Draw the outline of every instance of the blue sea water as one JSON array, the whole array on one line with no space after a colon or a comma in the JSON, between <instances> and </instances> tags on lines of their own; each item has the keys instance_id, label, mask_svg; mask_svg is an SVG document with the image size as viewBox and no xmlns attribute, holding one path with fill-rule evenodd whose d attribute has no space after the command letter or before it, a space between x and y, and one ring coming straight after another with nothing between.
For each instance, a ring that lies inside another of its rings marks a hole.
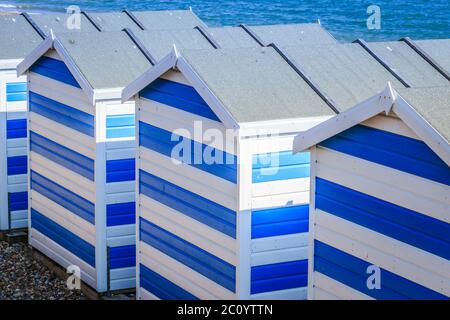
<instances>
[{"instance_id":1,"label":"blue sea water","mask_svg":"<svg viewBox=\"0 0 450 320\"><path fill-rule=\"evenodd\" d=\"M207 0L176 0L172 1L156 0L113 0L101 1L83 0L79 1L69 0L52 0L42 1L28 0L4 1L0 0L0 8L12 5L19 9L26 10L51 11L64 11L68 5L77 5L87 11L103 11L120 10L126 8L132 10L152 10L185 9L192 7L195 13L210 26L233 25L244 23L251 25L257 24L299 23L320 21L337 39L349 41L358 38L363 38L367 40L396 40L405 36L409 36L414 39L437 38L450 38L450 0L436 0L432 1L420 0L383 0L363 1L353 0L341 1L319 0L227 0L223 1ZM367 8L371 5L378 5L381 10L381 29L368 30L366 22L368 17Z\"/></svg>"}]
</instances>

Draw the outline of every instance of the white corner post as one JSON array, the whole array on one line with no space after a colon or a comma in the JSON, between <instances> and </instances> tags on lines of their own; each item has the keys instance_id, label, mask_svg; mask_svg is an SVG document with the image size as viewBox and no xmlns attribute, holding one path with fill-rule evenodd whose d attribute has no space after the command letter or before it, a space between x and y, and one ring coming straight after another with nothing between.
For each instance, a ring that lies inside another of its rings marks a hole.
<instances>
[{"instance_id":1,"label":"white corner post","mask_svg":"<svg viewBox=\"0 0 450 320\"><path fill-rule=\"evenodd\" d=\"M139 184L140 185L139 179L140 159L139 136L140 103L140 99L138 94L134 96L135 102L135 143L136 149L135 164L135 181L136 185L135 190L135 204L136 212L135 210L136 222L136 300L141 300L142 298L140 287L140 258L141 254L140 245L140 192Z\"/></svg>"},{"instance_id":2,"label":"white corner post","mask_svg":"<svg viewBox=\"0 0 450 320\"><path fill-rule=\"evenodd\" d=\"M4 73L0 71L0 230L4 230L8 229L8 201L7 178L7 129L6 124L7 118L6 95L6 81Z\"/></svg>"},{"instance_id":3,"label":"white corner post","mask_svg":"<svg viewBox=\"0 0 450 320\"><path fill-rule=\"evenodd\" d=\"M313 146L310 150L310 179L309 212L309 220L308 243L308 273L307 300L315 300L314 289L314 250L315 228L315 192L317 165L317 147Z\"/></svg>"},{"instance_id":4,"label":"white corner post","mask_svg":"<svg viewBox=\"0 0 450 320\"><path fill-rule=\"evenodd\" d=\"M107 250L106 227L106 105L97 103L98 104L94 104L95 114L95 139L96 143L95 160L95 216L95 226L96 238L95 257L97 280L97 292L104 292L108 290L107 277Z\"/></svg>"},{"instance_id":5,"label":"white corner post","mask_svg":"<svg viewBox=\"0 0 450 320\"><path fill-rule=\"evenodd\" d=\"M236 239L237 245L236 287L236 298L240 300L246 300L250 299L251 266L251 223L252 169L251 140L239 137L237 143L237 156L238 162L237 171L237 192L238 194Z\"/></svg>"}]
</instances>

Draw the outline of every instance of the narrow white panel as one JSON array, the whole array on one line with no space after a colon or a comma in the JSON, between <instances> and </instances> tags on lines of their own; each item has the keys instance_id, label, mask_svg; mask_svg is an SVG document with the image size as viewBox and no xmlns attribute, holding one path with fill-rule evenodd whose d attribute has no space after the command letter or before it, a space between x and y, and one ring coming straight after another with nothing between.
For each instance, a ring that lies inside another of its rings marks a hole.
<instances>
[{"instance_id":1,"label":"narrow white panel","mask_svg":"<svg viewBox=\"0 0 450 320\"><path fill-rule=\"evenodd\" d=\"M117 193L134 192L135 188L135 181L124 181L122 182L117 182L107 183L106 186L106 190L105 190L107 194Z\"/></svg>"},{"instance_id":2,"label":"narrow white panel","mask_svg":"<svg viewBox=\"0 0 450 320\"><path fill-rule=\"evenodd\" d=\"M142 194L140 198L141 206L140 216L145 219L174 234L181 238L186 240L195 245L233 265L237 265L236 252L236 240L202 223L164 205Z\"/></svg>"},{"instance_id":3,"label":"narrow white panel","mask_svg":"<svg viewBox=\"0 0 450 320\"><path fill-rule=\"evenodd\" d=\"M307 296L307 290L306 286L301 288L296 288L276 291L260 293L251 295L250 298L252 300L306 300Z\"/></svg>"},{"instance_id":4,"label":"narrow white panel","mask_svg":"<svg viewBox=\"0 0 450 320\"><path fill-rule=\"evenodd\" d=\"M119 290L131 288L135 288L136 286L136 281L135 277L126 279L111 280L110 283L110 290Z\"/></svg>"},{"instance_id":5,"label":"narrow white panel","mask_svg":"<svg viewBox=\"0 0 450 320\"><path fill-rule=\"evenodd\" d=\"M136 274L136 267L126 267L128 268L112 269L110 271L110 276L111 280L125 279L130 278L134 278Z\"/></svg>"},{"instance_id":6,"label":"narrow white panel","mask_svg":"<svg viewBox=\"0 0 450 320\"><path fill-rule=\"evenodd\" d=\"M134 245L136 242L136 236L134 235L129 235L127 236L111 237L107 239L107 246L112 247L117 247L130 245Z\"/></svg>"},{"instance_id":7,"label":"narrow white panel","mask_svg":"<svg viewBox=\"0 0 450 320\"><path fill-rule=\"evenodd\" d=\"M268 182L256 183L252 183L252 193L253 197L259 197L289 193L302 192L309 191L310 178L300 178L298 179L293 179L273 181Z\"/></svg>"},{"instance_id":8,"label":"narrow white panel","mask_svg":"<svg viewBox=\"0 0 450 320\"><path fill-rule=\"evenodd\" d=\"M106 197L106 204L113 204L131 202L135 202L135 193L134 191L132 192L128 192L111 194L107 194Z\"/></svg>"},{"instance_id":9,"label":"narrow white panel","mask_svg":"<svg viewBox=\"0 0 450 320\"><path fill-rule=\"evenodd\" d=\"M370 127L400 135L419 140L421 140L403 121L398 118L388 116L378 115L363 122L360 124Z\"/></svg>"},{"instance_id":10,"label":"narrow white panel","mask_svg":"<svg viewBox=\"0 0 450 320\"><path fill-rule=\"evenodd\" d=\"M278 236L262 238L258 239L252 239L251 243L252 253L254 253L279 250L291 248L303 247L307 246L308 242L308 233L302 233L300 234L294 234Z\"/></svg>"},{"instance_id":11,"label":"narrow white panel","mask_svg":"<svg viewBox=\"0 0 450 320\"><path fill-rule=\"evenodd\" d=\"M133 148L117 149L108 150L106 156L106 160L116 160L127 159L131 159L136 157L136 147L131 147Z\"/></svg>"},{"instance_id":12,"label":"narrow white panel","mask_svg":"<svg viewBox=\"0 0 450 320\"><path fill-rule=\"evenodd\" d=\"M11 193L22 192L27 190L27 185L25 182L24 184L20 184L8 185L8 192Z\"/></svg>"},{"instance_id":13,"label":"narrow white panel","mask_svg":"<svg viewBox=\"0 0 450 320\"><path fill-rule=\"evenodd\" d=\"M23 219L19 220L12 220L11 223L11 229L18 229L27 228L28 223L28 219Z\"/></svg>"},{"instance_id":14,"label":"narrow white panel","mask_svg":"<svg viewBox=\"0 0 450 320\"><path fill-rule=\"evenodd\" d=\"M8 151L8 157L22 156L27 155L27 150L26 146L22 146L24 147L9 148Z\"/></svg>"},{"instance_id":15,"label":"narrow white panel","mask_svg":"<svg viewBox=\"0 0 450 320\"><path fill-rule=\"evenodd\" d=\"M266 196L262 197L252 197L252 209L254 210L261 209L265 209L290 206L309 204L309 195L310 197L309 191L303 191L305 192L287 193L283 194Z\"/></svg>"},{"instance_id":16,"label":"narrow white panel","mask_svg":"<svg viewBox=\"0 0 450 320\"><path fill-rule=\"evenodd\" d=\"M9 185L18 184L26 184L27 182L27 174L22 174L20 175L16 175L8 176L8 183Z\"/></svg>"},{"instance_id":17,"label":"narrow white panel","mask_svg":"<svg viewBox=\"0 0 450 320\"><path fill-rule=\"evenodd\" d=\"M257 266L285 262L300 260L305 260L308 256L308 247L297 247L295 248L291 248L273 251L267 251L255 253L251 254L251 266Z\"/></svg>"},{"instance_id":18,"label":"narrow white panel","mask_svg":"<svg viewBox=\"0 0 450 320\"><path fill-rule=\"evenodd\" d=\"M9 112L8 110L7 115L7 120L13 120L22 119L26 119L27 117L26 111L20 112ZM22 102L24 105L26 108L26 102ZM21 139L25 139L23 138L18 138ZM12 139L15 140L17 139Z\"/></svg>"},{"instance_id":19,"label":"narrow white panel","mask_svg":"<svg viewBox=\"0 0 450 320\"><path fill-rule=\"evenodd\" d=\"M141 264L152 270L202 300L211 300L222 299L231 300L236 298L235 294L200 274L174 259L170 257L141 241L140 243L141 251Z\"/></svg>"},{"instance_id":20,"label":"narrow white panel","mask_svg":"<svg viewBox=\"0 0 450 320\"><path fill-rule=\"evenodd\" d=\"M107 227L107 237L117 237L129 235L134 235L135 233L135 225L133 224L128 224L130 225L125 225L113 226Z\"/></svg>"},{"instance_id":21,"label":"narrow white panel","mask_svg":"<svg viewBox=\"0 0 450 320\"><path fill-rule=\"evenodd\" d=\"M27 109L26 104L27 103L22 101L19 101L15 102L7 102L7 107L8 113L22 113L26 111Z\"/></svg>"},{"instance_id":22,"label":"narrow white panel","mask_svg":"<svg viewBox=\"0 0 450 320\"><path fill-rule=\"evenodd\" d=\"M336 296L320 288L316 287L314 289L314 300L340 300L339 297Z\"/></svg>"},{"instance_id":23,"label":"narrow white panel","mask_svg":"<svg viewBox=\"0 0 450 320\"><path fill-rule=\"evenodd\" d=\"M346 300L373 300L373 298L364 294L337 281L318 272L314 272L314 282L315 280L314 286L327 292L332 294L341 299Z\"/></svg>"},{"instance_id":24,"label":"narrow white panel","mask_svg":"<svg viewBox=\"0 0 450 320\"><path fill-rule=\"evenodd\" d=\"M8 149L11 148L21 148L25 146L26 148L27 144L27 138L18 138L16 139L8 139L7 141L7 145Z\"/></svg>"}]
</instances>

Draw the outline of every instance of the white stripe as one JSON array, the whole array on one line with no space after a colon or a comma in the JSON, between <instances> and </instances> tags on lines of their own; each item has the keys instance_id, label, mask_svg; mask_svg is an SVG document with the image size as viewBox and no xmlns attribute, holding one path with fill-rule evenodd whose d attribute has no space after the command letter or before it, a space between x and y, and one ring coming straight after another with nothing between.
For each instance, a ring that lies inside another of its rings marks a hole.
<instances>
[{"instance_id":1,"label":"white stripe","mask_svg":"<svg viewBox=\"0 0 450 320\"><path fill-rule=\"evenodd\" d=\"M8 139L7 142L7 147L10 148L20 148L25 146L26 148L27 144L27 138L19 138L15 139Z\"/></svg>"},{"instance_id":2,"label":"white stripe","mask_svg":"<svg viewBox=\"0 0 450 320\"><path fill-rule=\"evenodd\" d=\"M8 150L8 157L21 156L27 155L27 151L28 151L26 146L22 146L24 147L10 148Z\"/></svg>"},{"instance_id":3,"label":"white stripe","mask_svg":"<svg viewBox=\"0 0 450 320\"><path fill-rule=\"evenodd\" d=\"M316 209L316 239L325 243L327 243L340 250L362 259L409 280L447 296L450 296L450 261L420 249L378 233L322 211Z\"/></svg>"},{"instance_id":4,"label":"white stripe","mask_svg":"<svg viewBox=\"0 0 450 320\"><path fill-rule=\"evenodd\" d=\"M112 101L107 101L100 103L107 106L106 109L106 116L123 115L134 115L135 113L135 105L134 101L128 101L122 104L120 100L110 100Z\"/></svg>"},{"instance_id":5,"label":"white stripe","mask_svg":"<svg viewBox=\"0 0 450 320\"><path fill-rule=\"evenodd\" d=\"M450 205L450 188L442 184L434 182L429 180L354 157L320 148L317 148L318 152L317 176L331 181L349 188L389 202L408 209L416 211L436 219L450 223L450 217L448 209Z\"/></svg>"},{"instance_id":6,"label":"white stripe","mask_svg":"<svg viewBox=\"0 0 450 320\"><path fill-rule=\"evenodd\" d=\"M26 210L20 210L18 211L11 211L11 220L27 220L28 215L28 211Z\"/></svg>"},{"instance_id":7,"label":"white stripe","mask_svg":"<svg viewBox=\"0 0 450 320\"><path fill-rule=\"evenodd\" d=\"M135 202L135 192L133 191L134 192L117 193L111 194L107 194L106 197L106 204L115 204L120 203Z\"/></svg>"},{"instance_id":8,"label":"white stripe","mask_svg":"<svg viewBox=\"0 0 450 320\"><path fill-rule=\"evenodd\" d=\"M272 195L263 197L252 197L252 210L261 209L266 209L282 207L289 206L304 205L309 203L309 195L310 197L309 191L303 191L305 192L288 193L276 195Z\"/></svg>"},{"instance_id":9,"label":"white stripe","mask_svg":"<svg viewBox=\"0 0 450 320\"><path fill-rule=\"evenodd\" d=\"M252 183L252 197L258 197L276 195L288 193L301 192L309 191L310 178L301 178L297 179L291 179L274 181L257 183Z\"/></svg>"},{"instance_id":10,"label":"white stripe","mask_svg":"<svg viewBox=\"0 0 450 320\"><path fill-rule=\"evenodd\" d=\"M107 227L107 237L117 237L131 235L135 235L135 224L129 224L127 225L123 225L113 226Z\"/></svg>"},{"instance_id":11,"label":"white stripe","mask_svg":"<svg viewBox=\"0 0 450 320\"><path fill-rule=\"evenodd\" d=\"M25 101L16 101L14 102L7 102L7 112L10 113L21 112L19 113L26 112L27 108L27 102Z\"/></svg>"},{"instance_id":12,"label":"white stripe","mask_svg":"<svg viewBox=\"0 0 450 320\"><path fill-rule=\"evenodd\" d=\"M40 194L34 190L31 190L31 207L43 215L55 222L61 226L94 246L96 245L95 238L95 226L92 224L51 200Z\"/></svg>"},{"instance_id":13,"label":"white stripe","mask_svg":"<svg viewBox=\"0 0 450 320\"><path fill-rule=\"evenodd\" d=\"M299 247L283 249L281 250L260 252L251 254L251 266L258 266L291 261L304 260L308 258L308 247L307 246L303 247Z\"/></svg>"},{"instance_id":14,"label":"white stripe","mask_svg":"<svg viewBox=\"0 0 450 320\"><path fill-rule=\"evenodd\" d=\"M162 204L144 195L141 195L140 202L140 217L148 220L171 233L203 249L208 252L233 265L237 265L236 252L236 240L200 222L185 215Z\"/></svg>"},{"instance_id":15,"label":"white stripe","mask_svg":"<svg viewBox=\"0 0 450 320\"><path fill-rule=\"evenodd\" d=\"M111 280L126 279L135 278L136 272L136 267L126 267L128 268L111 269L110 272L110 278Z\"/></svg>"},{"instance_id":16,"label":"white stripe","mask_svg":"<svg viewBox=\"0 0 450 320\"><path fill-rule=\"evenodd\" d=\"M30 72L29 75L29 90L38 94L76 109L89 114L94 115L95 111L92 105L89 101L85 93L80 89L64 83Z\"/></svg>"},{"instance_id":17,"label":"white stripe","mask_svg":"<svg viewBox=\"0 0 450 320\"><path fill-rule=\"evenodd\" d=\"M192 113L186 112L158 102L142 98L139 100L140 106L140 121L141 121L169 132L175 132L179 135L206 145L210 145L215 148L222 150L230 154L236 154L236 147L235 143L236 137L233 131L228 131L228 136L225 128L221 123ZM209 141L204 133L213 133L216 141ZM196 130L194 127L195 123L199 126ZM181 132L176 129L183 129Z\"/></svg>"},{"instance_id":18,"label":"white stripe","mask_svg":"<svg viewBox=\"0 0 450 320\"><path fill-rule=\"evenodd\" d=\"M224 179L215 176L186 164L175 165L170 158L143 147L139 147L140 157L140 169L150 173L183 188L228 208L232 210L236 210L236 184L230 182Z\"/></svg>"},{"instance_id":19,"label":"white stripe","mask_svg":"<svg viewBox=\"0 0 450 320\"><path fill-rule=\"evenodd\" d=\"M71 265L74 265L80 267L81 273L81 279L89 285L96 289L96 272L94 268L55 242L34 229L30 229L30 245L43 253L48 257L53 260L57 263L64 268L66 268Z\"/></svg>"},{"instance_id":20,"label":"white stripe","mask_svg":"<svg viewBox=\"0 0 450 320\"><path fill-rule=\"evenodd\" d=\"M26 174L19 174L21 175L16 175L8 176L8 183L9 185L20 184L25 184L27 183L27 179L28 175Z\"/></svg>"},{"instance_id":21,"label":"white stripe","mask_svg":"<svg viewBox=\"0 0 450 320\"><path fill-rule=\"evenodd\" d=\"M30 130L35 132L40 135L44 136L48 139L66 147L91 159L95 159L95 142L94 138L79 132L80 131L75 130L32 112L29 113L30 121Z\"/></svg>"},{"instance_id":22,"label":"white stripe","mask_svg":"<svg viewBox=\"0 0 450 320\"><path fill-rule=\"evenodd\" d=\"M363 122L360 124L370 127L400 135L419 140L421 140L403 121L398 118L387 116L379 115Z\"/></svg>"},{"instance_id":23,"label":"white stripe","mask_svg":"<svg viewBox=\"0 0 450 320\"><path fill-rule=\"evenodd\" d=\"M128 235L130 236L125 236L108 238L107 241L107 246L112 247L119 247L123 246L134 245L136 242L136 236L134 235Z\"/></svg>"},{"instance_id":24,"label":"white stripe","mask_svg":"<svg viewBox=\"0 0 450 320\"><path fill-rule=\"evenodd\" d=\"M134 159L136 156L136 149L133 145L133 147L127 148L123 148L117 149L107 150L106 156L106 160L115 160L130 159Z\"/></svg>"},{"instance_id":25,"label":"white stripe","mask_svg":"<svg viewBox=\"0 0 450 320\"><path fill-rule=\"evenodd\" d=\"M127 152L132 149L134 150L136 146L136 142L135 138L128 138L126 139L121 140L109 141L105 142L105 149L107 150L107 154L108 153L115 150L117 151L120 150L127 150ZM124 156L121 159L129 158ZM135 156L131 156L132 159Z\"/></svg>"},{"instance_id":26,"label":"white stripe","mask_svg":"<svg viewBox=\"0 0 450 320\"><path fill-rule=\"evenodd\" d=\"M141 300L162 300L156 296L148 291L141 287L139 287L138 290L139 291L138 294L139 295Z\"/></svg>"},{"instance_id":27,"label":"white stripe","mask_svg":"<svg viewBox=\"0 0 450 320\"><path fill-rule=\"evenodd\" d=\"M19 112L7 112L7 120L26 120L27 118L26 109L25 111ZM26 108L26 102L24 102L25 106Z\"/></svg>"},{"instance_id":28,"label":"white stripe","mask_svg":"<svg viewBox=\"0 0 450 320\"><path fill-rule=\"evenodd\" d=\"M83 198L93 203L95 202L95 186L94 182L44 157L39 154L32 151L30 154L30 169L44 176L55 183L60 185Z\"/></svg>"},{"instance_id":29,"label":"white stripe","mask_svg":"<svg viewBox=\"0 0 450 320\"><path fill-rule=\"evenodd\" d=\"M8 185L8 192L11 193L22 192L27 191L27 185L25 182L24 184L20 184Z\"/></svg>"},{"instance_id":30,"label":"white stripe","mask_svg":"<svg viewBox=\"0 0 450 320\"><path fill-rule=\"evenodd\" d=\"M107 194L120 193L130 192L134 192L135 188L135 181L123 181L121 182L116 182L106 183L106 186L105 191Z\"/></svg>"},{"instance_id":31,"label":"white stripe","mask_svg":"<svg viewBox=\"0 0 450 320\"><path fill-rule=\"evenodd\" d=\"M313 291L317 289L322 290L329 294L333 295L339 299L348 300L375 300L369 296L343 284L325 275L318 272L314 272L314 277L313 277L315 281ZM315 297L317 300L321 298L320 291L319 292L319 297ZM313 292L313 296L317 293Z\"/></svg>"},{"instance_id":32,"label":"white stripe","mask_svg":"<svg viewBox=\"0 0 450 320\"><path fill-rule=\"evenodd\" d=\"M251 247L252 253L271 251L275 254L277 250L300 247L304 247L308 245L308 233L301 233L299 234L293 234L277 236L256 239L252 239L251 243Z\"/></svg>"},{"instance_id":33,"label":"white stripe","mask_svg":"<svg viewBox=\"0 0 450 320\"><path fill-rule=\"evenodd\" d=\"M15 220L11 221L11 229L17 229L26 228L28 224L28 219L24 219L20 220Z\"/></svg>"},{"instance_id":34,"label":"white stripe","mask_svg":"<svg viewBox=\"0 0 450 320\"><path fill-rule=\"evenodd\" d=\"M253 155L271 153L275 153L287 151L292 152L294 137L295 139L295 135L284 135L280 136L276 130L272 131L265 131L258 128L254 128L255 134L259 134L263 137L257 138L251 138L251 152ZM251 133L247 131L246 133Z\"/></svg>"},{"instance_id":35,"label":"white stripe","mask_svg":"<svg viewBox=\"0 0 450 320\"><path fill-rule=\"evenodd\" d=\"M336 296L331 293L328 292L319 288L315 287L314 290L314 300L340 300L339 297Z\"/></svg>"},{"instance_id":36,"label":"white stripe","mask_svg":"<svg viewBox=\"0 0 450 320\"><path fill-rule=\"evenodd\" d=\"M187 291L202 300L228 299L235 299L235 294L211 280L174 259L170 257L141 241L140 243L141 251L141 263L148 268Z\"/></svg>"},{"instance_id":37,"label":"white stripe","mask_svg":"<svg viewBox=\"0 0 450 320\"><path fill-rule=\"evenodd\" d=\"M307 290L306 286L301 288L295 288L283 290L268 292L267 292L256 294L251 295L250 298L252 300L306 300L307 296Z\"/></svg>"},{"instance_id":38,"label":"white stripe","mask_svg":"<svg viewBox=\"0 0 450 320\"><path fill-rule=\"evenodd\" d=\"M111 280L110 283L110 290L119 290L131 288L135 288L136 286L136 281L135 277L126 279Z\"/></svg>"}]
</instances>

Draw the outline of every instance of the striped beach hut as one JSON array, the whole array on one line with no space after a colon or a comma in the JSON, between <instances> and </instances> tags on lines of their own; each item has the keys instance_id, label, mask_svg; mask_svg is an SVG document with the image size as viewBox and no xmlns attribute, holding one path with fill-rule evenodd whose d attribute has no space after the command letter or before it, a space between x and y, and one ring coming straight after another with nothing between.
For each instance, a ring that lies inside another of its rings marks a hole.
<instances>
[{"instance_id":1,"label":"striped beach hut","mask_svg":"<svg viewBox=\"0 0 450 320\"><path fill-rule=\"evenodd\" d=\"M309 285L308 291L310 299L450 299L450 143L450 90L448 86L424 88L394 89L389 85L386 90L307 131L297 136L294 142L294 150L300 152L310 148L311 152L310 256Z\"/></svg>"},{"instance_id":2,"label":"striped beach hut","mask_svg":"<svg viewBox=\"0 0 450 320\"><path fill-rule=\"evenodd\" d=\"M274 48L252 48L184 51L179 52L175 49L155 66L124 90L122 97L124 101L136 95L137 109L137 136L138 142L137 163L139 192L137 205L139 217L138 232L138 298L143 299L265 299L302 299L306 298L307 246L309 183L309 153L292 155L293 132L306 129L332 116L334 112L307 82L286 61ZM203 153L209 153L218 157L217 161L203 162ZM175 154L181 140L187 149Z\"/></svg>"}]
</instances>

